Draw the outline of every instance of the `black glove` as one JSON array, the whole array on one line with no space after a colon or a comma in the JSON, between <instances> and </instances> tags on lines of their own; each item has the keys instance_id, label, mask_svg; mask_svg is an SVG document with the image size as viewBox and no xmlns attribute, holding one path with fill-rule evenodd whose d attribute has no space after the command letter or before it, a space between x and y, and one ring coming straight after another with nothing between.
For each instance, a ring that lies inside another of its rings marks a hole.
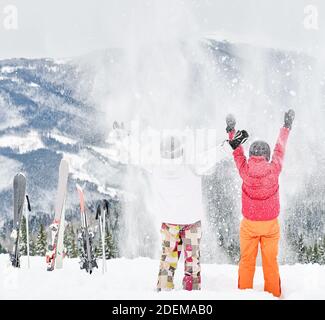
<instances>
[{"instance_id":1,"label":"black glove","mask_svg":"<svg viewBox=\"0 0 325 320\"><path fill-rule=\"evenodd\" d=\"M237 131L233 139L229 141L229 143L233 150L234 150L240 145L246 142L249 136L247 132L248 131L242 130L238 130L240 131Z\"/></svg>"},{"instance_id":2,"label":"black glove","mask_svg":"<svg viewBox=\"0 0 325 320\"><path fill-rule=\"evenodd\" d=\"M232 114L228 114L226 118L226 122L227 126L226 129L227 133L232 132L230 131L234 130L236 124L236 120L234 116Z\"/></svg>"},{"instance_id":3,"label":"black glove","mask_svg":"<svg viewBox=\"0 0 325 320\"><path fill-rule=\"evenodd\" d=\"M284 121L284 127L291 129L292 125L293 122L295 117L295 113L294 110L291 109L287 112L285 112Z\"/></svg>"}]
</instances>

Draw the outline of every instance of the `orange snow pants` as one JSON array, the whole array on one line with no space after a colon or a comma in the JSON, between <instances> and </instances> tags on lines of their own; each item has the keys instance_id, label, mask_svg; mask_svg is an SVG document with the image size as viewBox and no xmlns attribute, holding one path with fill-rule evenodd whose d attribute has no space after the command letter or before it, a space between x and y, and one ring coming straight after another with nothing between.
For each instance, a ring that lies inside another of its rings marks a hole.
<instances>
[{"instance_id":1,"label":"orange snow pants","mask_svg":"<svg viewBox=\"0 0 325 320\"><path fill-rule=\"evenodd\" d=\"M239 289L246 289L253 288L253 281L255 270L256 260L259 242L261 248L262 262L264 278L264 290L271 293L277 297L281 297L281 287L278 263L277 264L278 246L280 235L280 230L278 220L276 219L268 221L253 221L244 218L241 223L240 230L240 256L238 286Z\"/></svg>"}]
</instances>

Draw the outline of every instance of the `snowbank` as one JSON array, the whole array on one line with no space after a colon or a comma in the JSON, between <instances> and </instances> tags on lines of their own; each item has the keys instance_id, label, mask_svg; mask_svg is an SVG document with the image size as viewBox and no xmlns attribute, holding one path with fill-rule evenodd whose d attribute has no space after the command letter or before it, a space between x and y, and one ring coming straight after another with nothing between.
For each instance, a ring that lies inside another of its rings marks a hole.
<instances>
[{"instance_id":1,"label":"snowbank","mask_svg":"<svg viewBox=\"0 0 325 320\"><path fill-rule=\"evenodd\" d=\"M237 289L237 266L231 265L202 264L202 290L198 292L186 292L181 289L182 266L177 270L175 282L176 287L173 292L155 292L155 286L158 269L158 261L147 258L139 258L132 260L123 258L108 261L108 272L103 275L100 268L90 275L83 270L79 270L78 259L65 259L63 270L57 270L47 273L44 258L36 257L31 257L31 268L27 270L27 261L25 256L22 260L22 269L15 269L10 266L8 255L0 255L0 299L141 299L151 300L162 299L242 299L276 299L270 294L263 292L263 276L261 267L257 267L255 283L255 289L242 291ZM283 290L283 299L325 299L325 266L313 265L285 265L280 268ZM98 265L101 267L101 260Z\"/></svg>"}]
</instances>

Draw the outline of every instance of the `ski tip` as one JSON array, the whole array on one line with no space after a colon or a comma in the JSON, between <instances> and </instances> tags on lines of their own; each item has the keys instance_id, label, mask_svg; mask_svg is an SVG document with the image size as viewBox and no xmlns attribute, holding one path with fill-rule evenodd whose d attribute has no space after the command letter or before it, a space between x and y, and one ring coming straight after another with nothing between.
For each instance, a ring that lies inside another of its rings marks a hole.
<instances>
[{"instance_id":1,"label":"ski tip","mask_svg":"<svg viewBox=\"0 0 325 320\"><path fill-rule=\"evenodd\" d=\"M26 176L22 173L21 172L17 173L14 177L13 181L13 185L14 189L18 188L19 185L23 186L24 190L26 187Z\"/></svg>"},{"instance_id":2,"label":"ski tip","mask_svg":"<svg viewBox=\"0 0 325 320\"><path fill-rule=\"evenodd\" d=\"M26 177L24 173L20 172L16 174L14 178L17 179L17 178L21 178L26 179Z\"/></svg>"},{"instance_id":3,"label":"ski tip","mask_svg":"<svg viewBox=\"0 0 325 320\"><path fill-rule=\"evenodd\" d=\"M82 192L82 187L77 183L76 182L76 187L78 191Z\"/></svg>"}]
</instances>

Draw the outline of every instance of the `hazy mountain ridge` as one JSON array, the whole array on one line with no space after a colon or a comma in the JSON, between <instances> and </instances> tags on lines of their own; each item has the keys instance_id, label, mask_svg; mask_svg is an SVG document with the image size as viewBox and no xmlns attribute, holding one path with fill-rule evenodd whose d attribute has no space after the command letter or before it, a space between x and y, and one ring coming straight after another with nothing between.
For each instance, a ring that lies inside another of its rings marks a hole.
<instances>
[{"instance_id":1,"label":"hazy mountain ridge","mask_svg":"<svg viewBox=\"0 0 325 320\"><path fill-rule=\"evenodd\" d=\"M64 153L73 160L72 171L69 185L68 210L76 210L78 203L75 187L76 181L85 186L90 202L106 197L117 200L123 192L122 182L125 174L125 167L98 151L98 147L109 149L106 139L114 119L107 119L91 99L91 92L93 78L91 54L84 61L83 57L75 60L57 61L49 59L16 59L0 61L0 162L2 166L0 173L4 182L0 184L0 202L2 206L0 217L3 221L12 216L12 179L17 170L25 172L28 179L28 189L33 207L33 214L37 215L52 214L55 198L59 163ZM218 75L221 88L238 103L242 101L250 105L242 107L249 112L265 104L265 111L293 106L299 108L310 99L309 93L302 90L303 85L307 87L315 69L315 60L303 54L264 48L260 49L251 46L210 39L201 43L213 62L214 72ZM205 191L207 195L207 211L219 245L223 247L232 260L238 259L238 226L240 214L239 197L240 182L232 164L227 163L217 167L216 174L220 173L223 181L230 181L228 186L219 185L217 176L205 180ZM312 199L317 212L310 211L306 217L304 201L298 194L294 197L288 194L286 206L287 212L289 242L295 241L301 233L308 244L312 244L324 235L324 209L318 196ZM252 67L257 62L249 59L252 52L258 56L262 55L265 63L261 80L265 93L261 92L243 76L243 69ZM200 77L204 77L199 65L194 65L191 75L193 77L191 94L200 96ZM110 52L97 52L93 56L104 63L110 60ZM312 193L317 196L323 189L323 184L311 182L316 191ZM286 168L286 173L292 178L299 165ZM229 208L232 208L233 226L229 227ZM319 226L316 232L309 232L316 222ZM300 144L312 144L302 136ZM229 196L226 201L222 202L219 195ZM315 155L321 155L321 149L315 148ZM258 121L258 117L252 117L252 124ZM318 174L324 174L324 170L320 168ZM298 154L305 151L296 148ZM315 173L315 167L307 169ZM280 188L289 193L289 188ZM298 157L297 162L301 161L302 157ZM114 51L115 55L122 52ZM109 190L106 194L102 190Z\"/></svg>"}]
</instances>

